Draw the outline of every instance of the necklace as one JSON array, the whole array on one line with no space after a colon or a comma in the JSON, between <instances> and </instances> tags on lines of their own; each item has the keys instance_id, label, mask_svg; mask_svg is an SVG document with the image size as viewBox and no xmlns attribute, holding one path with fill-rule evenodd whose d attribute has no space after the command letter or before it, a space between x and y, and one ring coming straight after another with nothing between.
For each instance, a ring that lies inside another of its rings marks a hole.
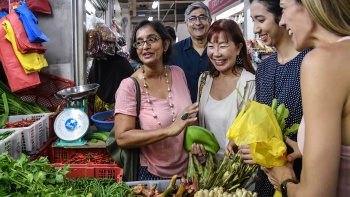
<instances>
[{"instance_id":1,"label":"necklace","mask_svg":"<svg viewBox=\"0 0 350 197\"><path fill-rule=\"evenodd\" d=\"M165 75L164 75L166 79L167 87L168 96L167 98L171 113L172 118L172 122L174 122L176 118L175 113L173 109L174 106L172 102L171 90L170 83L168 79L167 66L164 66L165 71ZM148 91L148 87L149 87L146 82L146 80L144 66L142 66L142 75L144 83L143 85L146 91L147 99L147 101L151 107L152 113L153 118L156 120L158 125L162 126L162 125L159 121L157 115L155 114L152 102L150 98L150 95Z\"/></svg>"}]
</instances>

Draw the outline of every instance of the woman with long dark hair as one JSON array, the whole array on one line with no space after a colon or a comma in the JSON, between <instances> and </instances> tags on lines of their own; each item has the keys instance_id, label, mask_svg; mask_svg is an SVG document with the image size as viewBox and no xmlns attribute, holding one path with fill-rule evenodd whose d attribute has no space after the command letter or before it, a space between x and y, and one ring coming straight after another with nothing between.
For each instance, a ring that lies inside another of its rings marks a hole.
<instances>
[{"instance_id":1,"label":"woman with long dark hair","mask_svg":"<svg viewBox=\"0 0 350 197\"><path fill-rule=\"evenodd\" d=\"M209 73L205 76L206 81L200 94L199 107L199 125L211 131L215 136L220 145L220 149L217 155L219 160L222 160L225 154L225 149L229 142L226 136L228 130L237 116L244 106L245 101L255 99L255 71L251 63L250 56L248 55L246 43L241 30L234 20L223 19L214 22L210 27L208 31L207 42L207 53L210 60ZM201 83L204 74L199 77L199 88ZM201 152L202 146L197 147L198 152ZM196 151L194 146L192 151Z\"/></svg>"}]
</instances>

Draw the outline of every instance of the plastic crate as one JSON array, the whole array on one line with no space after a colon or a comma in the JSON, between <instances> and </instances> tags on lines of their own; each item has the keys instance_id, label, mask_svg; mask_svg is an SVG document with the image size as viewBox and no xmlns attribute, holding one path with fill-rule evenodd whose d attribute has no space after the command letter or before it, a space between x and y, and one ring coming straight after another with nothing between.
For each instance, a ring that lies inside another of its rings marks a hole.
<instances>
[{"instance_id":1,"label":"plastic crate","mask_svg":"<svg viewBox=\"0 0 350 197\"><path fill-rule=\"evenodd\" d=\"M37 86L35 88L27 89L27 90L16 93L23 101L33 102L37 103L37 104L45 107L51 111L53 112L56 111L57 107L60 106L60 110L64 108L66 104L66 100L58 98L54 95L59 91L68 88L72 87L74 86L74 82L70 80L53 75L48 73L40 72L39 74L41 83Z\"/></svg>"},{"instance_id":2,"label":"plastic crate","mask_svg":"<svg viewBox=\"0 0 350 197\"><path fill-rule=\"evenodd\" d=\"M0 129L0 134L2 134L7 131L14 131L11 135L6 138L2 140L0 140L0 154L6 151L7 151L9 155L13 157L14 159L18 159L19 158L22 151L22 128L10 128L6 129Z\"/></svg>"},{"instance_id":3,"label":"plastic crate","mask_svg":"<svg viewBox=\"0 0 350 197\"><path fill-rule=\"evenodd\" d=\"M123 170L116 165L118 164L69 164L70 168L70 172L67 174L67 178L71 178L73 179L86 177L99 178L114 178L118 182L122 180ZM96 153L107 154L106 148L69 148L49 146L47 150L49 162L57 168L62 168L65 164L61 164L71 158L74 154L79 153L87 153L91 152Z\"/></svg>"},{"instance_id":4,"label":"plastic crate","mask_svg":"<svg viewBox=\"0 0 350 197\"><path fill-rule=\"evenodd\" d=\"M54 138L51 138L40 147L38 154L36 154L30 155L30 160L32 161L41 157L48 157L49 155L49 150L50 152L49 146L51 146L53 142L57 140L57 137L52 137Z\"/></svg>"},{"instance_id":5,"label":"plastic crate","mask_svg":"<svg viewBox=\"0 0 350 197\"><path fill-rule=\"evenodd\" d=\"M57 136L54 130L54 124L55 120L59 113L63 112L61 111L57 113L53 113L53 114L49 116L49 138L52 138L57 137Z\"/></svg>"},{"instance_id":6,"label":"plastic crate","mask_svg":"<svg viewBox=\"0 0 350 197\"><path fill-rule=\"evenodd\" d=\"M157 180L141 181L125 182L128 187L131 188L140 184L144 184L147 188L149 188L156 184L157 184L156 190L161 191L165 191L168 186L170 183L171 179L168 179L164 180ZM176 185L180 185L180 179L177 179L176 181Z\"/></svg>"},{"instance_id":7,"label":"plastic crate","mask_svg":"<svg viewBox=\"0 0 350 197\"><path fill-rule=\"evenodd\" d=\"M113 128L114 124L114 121L103 121L107 118L114 115L114 110L108 110L110 111L105 111L97 113L91 116L91 120L93 121L95 125L99 132L100 131L109 131Z\"/></svg>"},{"instance_id":8,"label":"plastic crate","mask_svg":"<svg viewBox=\"0 0 350 197\"><path fill-rule=\"evenodd\" d=\"M116 180L116 182L118 182L122 180L122 176L123 172L122 168L120 168L115 164L69 164L70 170L66 177L69 178L73 179L86 177L99 178L112 178ZM52 165L56 167L57 168L63 168L65 164L58 164L56 163Z\"/></svg>"},{"instance_id":9,"label":"plastic crate","mask_svg":"<svg viewBox=\"0 0 350 197\"><path fill-rule=\"evenodd\" d=\"M21 115L15 116L9 116L8 121L8 122L12 123L20 121L23 119L28 119L26 120L32 119L36 120L33 124L28 127L23 127L22 136L22 150L28 154L33 154L37 153L40 148L49 138L49 119L50 113L44 113L42 114Z\"/></svg>"},{"instance_id":10,"label":"plastic crate","mask_svg":"<svg viewBox=\"0 0 350 197\"><path fill-rule=\"evenodd\" d=\"M93 153L108 154L106 148L69 148L59 147L49 146L49 159L51 163L63 163L70 159L71 158L77 153Z\"/></svg>"}]
</instances>

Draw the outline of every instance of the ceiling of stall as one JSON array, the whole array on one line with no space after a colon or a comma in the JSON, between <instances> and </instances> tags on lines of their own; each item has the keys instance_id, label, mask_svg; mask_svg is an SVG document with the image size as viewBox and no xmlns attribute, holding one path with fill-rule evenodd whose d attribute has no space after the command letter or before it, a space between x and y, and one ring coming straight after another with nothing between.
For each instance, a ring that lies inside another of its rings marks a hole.
<instances>
[{"instance_id":1,"label":"ceiling of stall","mask_svg":"<svg viewBox=\"0 0 350 197\"><path fill-rule=\"evenodd\" d=\"M146 19L151 16L155 20L159 19L166 24L176 24L179 22L184 22L184 13L188 5L195 1L184 0L168 1L159 1L159 8L154 9L152 8L153 0L141 0L143 1L135 0L118 0L120 4L122 9L124 8L128 8L130 13L131 24L134 25L140 21Z\"/></svg>"}]
</instances>

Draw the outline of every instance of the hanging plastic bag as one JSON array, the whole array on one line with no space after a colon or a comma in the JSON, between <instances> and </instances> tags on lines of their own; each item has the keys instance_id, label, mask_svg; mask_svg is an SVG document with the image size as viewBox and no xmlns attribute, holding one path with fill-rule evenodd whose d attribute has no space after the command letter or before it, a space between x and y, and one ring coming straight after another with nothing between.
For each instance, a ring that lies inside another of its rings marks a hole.
<instances>
[{"instance_id":1,"label":"hanging plastic bag","mask_svg":"<svg viewBox=\"0 0 350 197\"><path fill-rule=\"evenodd\" d=\"M33 53L23 54L18 50L13 29L11 25L8 20L5 20L2 24L2 26L6 32L6 34L5 38L12 44L13 50L25 71L26 75L35 72L39 72L43 67L47 67L49 65L48 64L43 54Z\"/></svg>"},{"instance_id":2,"label":"hanging plastic bag","mask_svg":"<svg viewBox=\"0 0 350 197\"><path fill-rule=\"evenodd\" d=\"M239 114L231 126L227 133L227 138L234 141L238 146L248 144L254 161L256 163L267 168L270 168L274 166L282 166L287 162L286 157L287 151L286 146L283 141L281 130L272 110L269 106L252 101L247 101L243 110Z\"/></svg>"},{"instance_id":3,"label":"hanging plastic bag","mask_svg":"<svg viewBox=\"0 0 350 197\"><path fill-rule=\"evenodd\" d=\"M7 15L7 12L1 11L0 12L0 19Z\"/></svg>"},{"instance_id":4,"label":"hanging plastic bag","mask_svg":"<svg viewBox=\"0 0 350 197\"><path fill-rule=\"evenodd\" d=\"M40 84L40 79L38 73L34 73L27 75L24 71L24 70L16 56L12 47L11 43L5 38L6 32L0 24L0 57L8 82L10 88L12 92L15 92L23 90ZM0 18L0 23L1 25L5 19L5 18L1 19Z\"/></svg>"},{"instance_id":5,"label":"hanging plastic bag","mask_svg":"<svg viewBox=\"0 0 350 197\"><path fill-rule=\"evenodd\" d=\"M38 12L46 14L51 14L52 12L51 13L51 8L48 0L27 0L25 1L30 11L31 10L33 12Z\"/></svg>"},{"instance_id":6,"label":"hanging plastic bag","mask_svg":"<svg viewBox=\"0 0 350 197\"><path fill-rule=\"evenodd\" d=\"M48 0L28 0L24 1L26 2L29 9L30 10L33 12L38 12L47 14L51 14L51 8ZM0 10L8 11L9 7L8 4L9 6L8 0L4 0L0 1ZM11 3L16 2L20 2L20 0L12 0L10 1Z\"/></svg>"},{"instance_id":7,"label":"hanging plastic bag","mask_svg":"<svg viewBox=\"0 0 350 197\"><path fill-rule=\"evenodd\" d=\"M0 11L3 11L8 12L9 7L8 0L3 0L1 1L0 2Z\"/></svg>"},{"instance_id":8,"label":"hanging plastic bag","mask_svg":"<svg viewBox=\"0 0 350 197\"><path fill-rule=\"evenodd\" d=\"M41 43L31 43L25 31L22 21L19 20L17 13L13 12L12 12L6 16L6 18L10 23L12 25L15 36L15 40L17 45L18 50L22 53L26 54L27 53L31 53L36 52L40 54L45 53L46 49Z\"/></svg>"},{"instance_id":9,"label":"hanging plastic bag","mask_svg":"<svg viewBox=\"0 0 350 197\"><path fill-rule=\"evenodd\" d=\"M15 11L19 16L19 17L23 24L30 42L46 42L50 40L48 39L40 29L38 25L38 20L28 8L25 2L21 2L21 6L18 7L14 9Z\"/></svg>"}]
</instances>

